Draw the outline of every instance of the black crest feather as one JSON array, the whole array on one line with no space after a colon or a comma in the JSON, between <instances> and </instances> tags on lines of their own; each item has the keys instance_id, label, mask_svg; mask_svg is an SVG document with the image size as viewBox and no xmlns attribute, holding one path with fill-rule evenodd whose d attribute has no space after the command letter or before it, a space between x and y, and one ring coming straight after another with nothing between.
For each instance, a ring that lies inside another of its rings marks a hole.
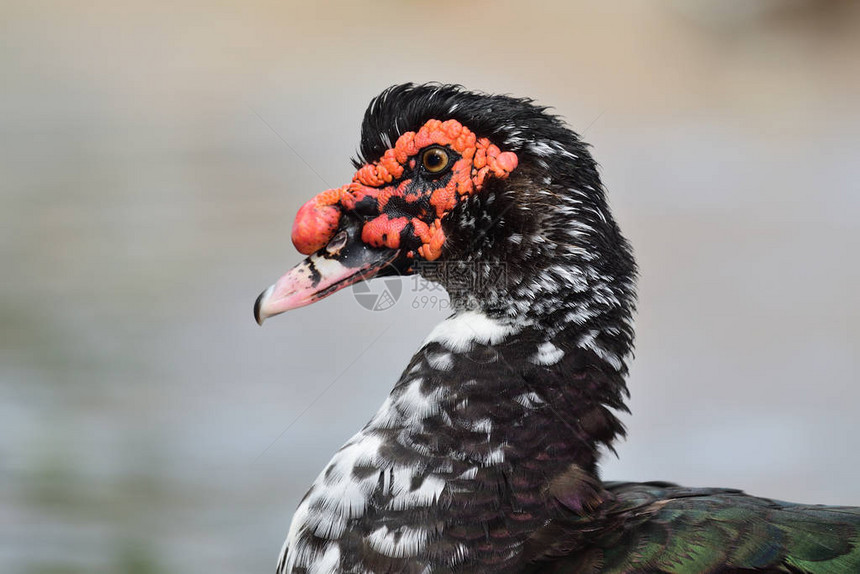
<instances>
[{"instance_id":1,"label":"black crest feather","mask_svg":"<svg viewBox=\"0 0 860 574\"><path fill-rule=\"evenodd\" d=\"M487 137L499 145L515 150L534 139L569 140L571 132L558 117L547 113L547 107L536 105L531 98L517 98L506 95L494 95L468 90L459 85L435 83L421 84L406 83L389 87L370 102L362 122L360 151L353 163L357 166L379 159L388 148L392 147L403 133L417 130L429 119L454 119L466 125L480 137ZM584 149L584 145L577 138L575 144Z\"/></svg>"}]
</instances>

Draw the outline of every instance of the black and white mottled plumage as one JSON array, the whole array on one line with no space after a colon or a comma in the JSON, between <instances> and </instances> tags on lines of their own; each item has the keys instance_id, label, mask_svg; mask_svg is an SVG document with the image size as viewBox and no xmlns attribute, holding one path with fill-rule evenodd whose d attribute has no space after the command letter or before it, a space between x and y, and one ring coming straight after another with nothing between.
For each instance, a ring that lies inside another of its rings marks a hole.
<instances>
[{"instance_id":1,"label":"black and white mottled plumage","mask_svg":"<svg viewBox=\"0 0 860 574\"><path fill-rule=\"evenodd\" d=\"M684 489L661 483L638 485L601 483L597 468L598 452L625 432L615 413L625 410L627 362L632 351L636 269L631 251L611 215L597 169L586 144L560 120L530 100L470 92L456 85L404 85L392 87L372 101L363 121L359 165L376 161L406 132L416 130L430 119L454 119L518 157L519 165L507 179L490 180L480 193L463 199L443 221L447 239L441 259L410 263L410 270L442 283L450 294L455 313L430 333L377 413L334 457L312 486L296 511L277 566L278 573L383 572L722 572L726 571L821 572L860 571L857 534L860 517L857 510L816 508L814 520L844 534L840 547L818 548L812 540L803 551L832 569L806 569L804 559L789 554L805 519L804 509L746 496L736 491ZM724 544L721 553L701 550L710 544ZM781 546L768 546L777 534L787 539ZM706 521L709 512L726 523Z\"/></svg>"}]
</instances>

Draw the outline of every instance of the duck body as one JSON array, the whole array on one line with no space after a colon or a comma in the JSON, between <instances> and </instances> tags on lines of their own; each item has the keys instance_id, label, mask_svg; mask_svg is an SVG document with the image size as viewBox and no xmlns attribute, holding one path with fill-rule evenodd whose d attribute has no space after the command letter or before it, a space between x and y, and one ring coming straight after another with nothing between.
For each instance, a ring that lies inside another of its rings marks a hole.
<instances>
[{"instance_id":1,"label":"duck body","mask_svg":"<svg viewBox=\"0 0 860 574\"><path fill-rule=\"evenodd\" d=\"M349 185L320 194L301 208L292 232L295 245L309 257L261 295L254 309L257 320L315 301L354 282L388 274L419 274L447 288L455 313L431 332L375 416L333 456L298 507L277 564L278 573L385 572L607 572L860 572L860 509L804 506L751 497L735 490L683 488L666 483L602 483L598 473L599 452L625 433L616 413L625 411L627 363L632 351L636 269L631 251L611 216L596 167L586 145L563 122L529 100L469 92L458 86L405 84L388 89L372 102L364 118L357 175Z\"/></svg>"},{"instance_id":2,"label":"duck body","mask_svg":"<svg viewBox=\"0 0 860 574\"><path fill-rule=\"evenodd\" d=\"M517 331L472 312L463 312L439 326L412 360L379 412L335 456L301 503L281 569L288 572L330 551L341 558L344 571L393 572L487 568L516 572L525 565L527 538L544 526L548 517L562 517L570 512L565 503L584 511L599 496L596 469L598 436L606 440L620 430L620 423L602 401L621 406L619 390L593 354L583 351L549 350L541 331L527 327ZM590 389L568 384L568 376L593 383ZM561 500L548 493L556 480Z\"/></svg>"}]
</instances>

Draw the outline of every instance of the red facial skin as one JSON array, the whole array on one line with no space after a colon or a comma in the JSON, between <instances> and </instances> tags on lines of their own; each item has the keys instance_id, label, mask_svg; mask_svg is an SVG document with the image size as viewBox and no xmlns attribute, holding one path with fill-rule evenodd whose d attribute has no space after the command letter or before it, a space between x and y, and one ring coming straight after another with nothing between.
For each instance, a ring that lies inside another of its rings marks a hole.
<instances>
[{"instance_id":1,"label":"red facial skin","mask_svg":"<svg viewBox=\"0 0 860 574\"><path fill-rule=\"evenodd\" d=\"M322 192L302 206L297 215L292 232L293 243L302 254L310 254L324 247L336 233L342 213L352 210L366 196L375 197L378 215L364 224L361 237L364 242L375 247L399 248L404 230L411 225L411 231L422 243L416 253L428 261L439 259L445 239L441 221L463 198L480 192L488 178L506 179L517 166L519 158L512 152L503 152L486 138L478 138L466 127L455 120L442 121L430 119L416 132L408 132L399 137L394 147L386 150L381 159L376 162L363 165L354 176L351 184ZM445 146L461 156L450 168L450 178L444 187L431 190L410 189L412 179L400 180L406 169L414 169L421 151L432 145ZM410 205L425 200L430 209L418 209L419 215L410 217L387 207L392 197L398 197ZM414 257L416 252L410 251L407 256Z\"/></svg>"}]
</instances>

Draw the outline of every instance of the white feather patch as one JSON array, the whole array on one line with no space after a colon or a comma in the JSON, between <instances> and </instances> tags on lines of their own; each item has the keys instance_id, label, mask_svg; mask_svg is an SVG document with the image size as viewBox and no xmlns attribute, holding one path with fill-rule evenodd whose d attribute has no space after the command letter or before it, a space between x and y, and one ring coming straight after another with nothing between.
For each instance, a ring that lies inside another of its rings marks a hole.
<instances>
[{"instance_id":1,"label":"white feather patch","mask_svg":"<svg viewBox=\"0 0 860 574\"><path fill-rule=\"evenodd\" d=\"M384 555L395 558L402 558L417 555L430 537L428 531L422 528L410 528L403 526L391 530L386 526L382 526L367 537L367 541L374 550Z\"/></svg>"},{"instance_id":2,"label":"white feather patch","mask_svg":"<svg viewBox=\"0 0 860 574\"><path fill-rule=\"evenodd\" d=\"M470 350L475 343L491 345L497 344L518 330L512 324L505 324L490 318L485 314L474 311L466 311L457 314L437 325L424 342L424 345L434 342L440 343L454 352L464 352Z\"/></svg>"},{"instance_id":3,"label":"white feather patch","mask_svg":"<svg viewBox=\"0 0 860 574\"><path fill-rule=\"evenodd\" d=\"M558 363L564 356L565 352L551 342L547 341L540 345L537 350L536 354L531 357L530 360L533 364L548 366Z\"/></svg>"}]
</instances>

